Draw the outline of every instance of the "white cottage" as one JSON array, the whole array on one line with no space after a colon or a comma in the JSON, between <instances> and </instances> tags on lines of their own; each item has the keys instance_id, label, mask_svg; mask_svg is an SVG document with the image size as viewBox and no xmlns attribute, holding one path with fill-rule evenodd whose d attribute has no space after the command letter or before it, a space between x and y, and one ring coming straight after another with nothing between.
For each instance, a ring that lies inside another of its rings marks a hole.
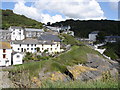
<instances>
[{"instance_id":1,"label":"white cottage","mask_svg":"<svg viewBox=\"0 0 120 90\"><path fill-rule=\"evenodd\" d=\"M90 33L89 36L89 40L92 41L96 41L96 36L98 35L99 31L94 31Z\"/></svg>"},{"instance_id":2,"label":"white cottage","mask_svg":"<svg viewBox=\"0 0 120 90\"><path fill-rule=\"evenodd\" d=\"M23 59L22 61L24 54L23 53L15 52L14 51L13 55L12 59L13 58L12 64L15 65L22 64L23 63Z\"/></svg>"},{"instance_id":3,"label":"white cottage","mask_svg":"<svg viewBox=\"0 0 120 90\"><path fill-rule=\"evenodd\" d=\"M49 54L50 53L60 52L60 39L56 36L58 35L40 35L42 36L37 39L29 38L27 38L23 40L16 41L12 41L11 44L13 51L18 52L30 52L34 53L37 52L37 48L41 49L40 50L40 52L45 52L43 51L47 50Z\"/></svg>"},{"instance_id":4,"label":"white cottage","mask_svg":"<svg viewBox=\"0 0 120 90\"><path fill-rule=\"evenodd\" d=\"M4 41L0 42L0 66L7 66L11 65L11 56L12 50L9 42L2 42Z\"/></svg>"},{"instance_id":5,"label":"white cottage","mask_svg":"<svg viewBox=\"0 0 120 90\"><path fill-rule=\"evenodd\" d=\"M25 30L21 27L11 26L9 29L10 32L11 30L11 40L21 40L25 39Z\"/></svg>"}]
</instances>

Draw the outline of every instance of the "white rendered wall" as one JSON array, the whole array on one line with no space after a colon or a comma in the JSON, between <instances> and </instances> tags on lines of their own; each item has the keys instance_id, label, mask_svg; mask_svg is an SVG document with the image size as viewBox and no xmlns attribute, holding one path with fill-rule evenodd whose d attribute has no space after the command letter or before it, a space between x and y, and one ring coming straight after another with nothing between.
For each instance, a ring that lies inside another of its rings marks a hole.
<instances>
[{"instance_id":1,"label":"white rendered wall","mask_svg":"<svg viewBox=\"0 0 120 90\"><path fill-rule=\"evenodd\" d=\"M94 41L96 41L96 36L99 34L89 34L89 40Z\"/></svg>"},{"instance_id":2,"label":"white rendered wall","mask_svg":"<svg viewBox=\"0 0 120 90\"><path fill-rule=\"evenodd\" d=\"M11 32L12 30L11 36L11 40L23 40L25 38L24 31L23 29L14 29L16 30L10 29ZM21 33L21 34L20 35L20 33Z\"/></svg>"},{"instance_id":3,"label":"white rendered wall","mask_svg":"<svg viewBox=\"0 0 120 90\"><path fill-rule=\"evenodd\" d=\"M17 53L13 55L13 65L16 65L24 63L22 62L23 56L23 55L19 53ZM19 58L16 56L19 55Z\"/></svg>"},{"instance_id":4,"label":"white rendered wall","mask_svg":"<svg viewBox=\"0 0 120 90\"><path fill-rule=\"evenodd\" d=\"M0 66L6 66L6 60L9 60L8 65L11 65L11 57L12 49L6 49L6 51L7 52L3 53L3 49L0 49ZM6 54L6 58L3 58L3 54Z\"/></svg>"},{"instance_id":5,"label":"white rendered wall","mask_svg":"<svg viewBox=\"0 0 120 90\"><path fill-rule=\"evenodd\" d=\"M60 52L60 42L56 43L55 44L55 45L50 46L52 45L42 45L40 44L35 46L35 44L33 44L33 47L30 43L28 47L27 44L21 44L21 47L20 44L13 44L11 45L13 50L17 52L22 52L22 48L23 48L23 52L26 52L24 51L28 52L32 52L33 53L38 51L36 50L34 50L38 47L39 47L41 52L44 52L44 50L48 50L49 53ZM19 51L18 49L19 47ZM31 49L32 47L33 49ZM51 48L52 48L52 49L51 50Z\"/></svg>"}]
</instances>

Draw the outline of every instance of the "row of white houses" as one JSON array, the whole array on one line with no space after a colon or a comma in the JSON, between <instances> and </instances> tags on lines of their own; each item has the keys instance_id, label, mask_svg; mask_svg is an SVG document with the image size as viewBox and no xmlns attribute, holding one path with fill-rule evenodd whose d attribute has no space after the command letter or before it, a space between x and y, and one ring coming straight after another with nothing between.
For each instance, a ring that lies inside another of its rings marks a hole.
<instances>
[{"instance_id":1,"label":"row of white houses","mask_svg":"<svg viewBox=\"0 0 120 90\"><path fill-rule=\"evenodd\" d=\"M6 40L1 41L0 44L0 66L5 66L21 64L23 63L23 60L22 60L25 54L25 52L29 52L33 53L37 52L37 48L39 48L39 52L43 53L46 49L47 51L47 53L52 54L58 52L60 52L60 40L58 36L56 35L51 34L47 33L44 33L42 29L33 29L29 28L23 29L22 27L18 27L12 26L9 28L10 36L10 40L4 41Z\"/></svg>"}]
</instances>

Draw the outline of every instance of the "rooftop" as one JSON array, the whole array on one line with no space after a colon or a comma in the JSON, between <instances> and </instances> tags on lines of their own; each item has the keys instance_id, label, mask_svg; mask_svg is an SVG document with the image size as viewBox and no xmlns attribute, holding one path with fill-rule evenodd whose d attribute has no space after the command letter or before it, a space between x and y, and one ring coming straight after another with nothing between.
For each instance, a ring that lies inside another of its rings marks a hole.
<instances>
[{"instance_id":1,"label":"rooftop","mask_svg":"<svg viewBox=\"0 0 120 90\"><path fill-rule=\"evenodd\" d=\"M15 29L24 29L22 27L16 26L10 26L10 28Z\"/></svg>"},{"instance_id":2,"label":"rooftop","mask_svg":"<svg viewBox=\"0 0 120 90\"><path fill-rule=\"evenodd\" d=\"M98 31L94 31L89 34L98 34L100 32Z\"/></svg>"},{"instance_id":3,"label":"rooftop","mask_svg":"<svg viewBox=\"0 0 120 90\"><path fill-rule=\"evenodd\" d=\"M23 40L13 41L11 41L15 44L38 44L38 40L36 39L31 38L27 38Z\"/></svg>"},{"instance_id":4,"label":"rooftop","mask_svg":"<svg viewBox=\"0 0 120 90\"><path fill-rule=\"evenodd\" d=\"M42 35L37 39L41 40L46 41L44 40L49 41L53 41L51 40L58 41L59 43L60 39L57 35L48 34L44 34Z\"/></svg>"},{"instance_id":5,"label":"rooftop","mask_svg":"<svg viewBox=\"0 0 120 90\"><path fill-rule=\"evenodd\" d=\"M25 38L27 39L16 41L11 41L15 44L42 44L49 45L54 44L54 43L46 41L41 41L37 39L29 38Z\"/></svg>"},{"instance_id":6,"label":"rooftop","mask_svg":"<svg viewBox=\"0 0 120 90\"><path fill-rule=\"evenodd\" d=\"M105 36L105 38L120 38L120 36Z\"/></svg>"},{"instance_id":7,"label":"rooftop","mask_svg":"<svg viewBox=\"0 0 120 90\"><path fill-rule=\"evenodd\" d=\"M5 33L10 33L12 31L6 30L4 30L0 29L0 32Z\"/></svg>"},{"instance_id":8,"label":"rooftop","mask_svg":"<svg viewBox=\"0 0 120 90\"><path fill-rule=\"evenodd\" d=\"M11 46L9 42L0 42L0 49L11 49Z\"/></svg>"},{"instance_id":9,"label":"rooftop","mask_svg":"<svg viewBox=\"0 0 120 90\"><path fill-rule=\"evenodd\" d=\"M39 29L29 28L25 28L26 31L35 31L40 32L44 32L44 30L43 29Z\"/></svg>"}]
</instances>

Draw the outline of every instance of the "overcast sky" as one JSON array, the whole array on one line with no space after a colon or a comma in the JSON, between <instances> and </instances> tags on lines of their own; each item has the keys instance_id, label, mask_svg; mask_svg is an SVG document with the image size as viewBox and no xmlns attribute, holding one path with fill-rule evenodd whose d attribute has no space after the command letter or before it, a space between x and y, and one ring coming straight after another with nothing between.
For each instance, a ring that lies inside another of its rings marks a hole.
<instances>
[{"instance_id":1,"label":"overcast sky","mask_svg":"<svg viewBox=\"0 0 120 90\"><path fill-rule=\"evenodd\" d=\"M14 13L24 15L28 17L44 23L50 22L55 23L53 22L63 21L67 19L72 19L89 20L89 19L96 20L104 19L113 20L117 20L118 18L118 0L58 0L60 1L56 0L6 0L2 1L2 9L9 9L13 10Z\"/></svg>"}]
</instances>

